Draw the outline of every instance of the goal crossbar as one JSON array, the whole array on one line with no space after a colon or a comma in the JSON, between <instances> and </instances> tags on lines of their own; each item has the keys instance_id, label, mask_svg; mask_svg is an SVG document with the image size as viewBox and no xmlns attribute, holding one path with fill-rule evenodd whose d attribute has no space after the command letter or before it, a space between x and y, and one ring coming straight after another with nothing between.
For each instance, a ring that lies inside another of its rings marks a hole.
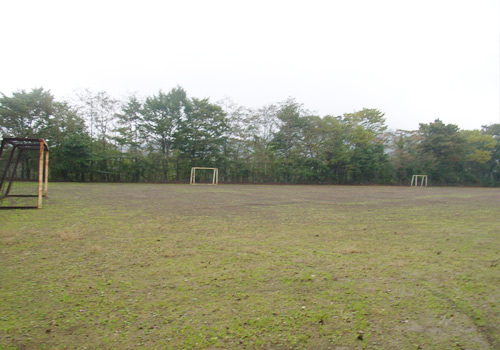
<instances>
[{"instance_id":1,"label":"goal crossbar","mask_svg":"<svg viewBox=\"0 0 500 350\"><path fill-rule=\"evenodd\" d=\"M191 169L190 184L193 184L191 185L197 184L196 181L196 171L199 170L212 170L213 172L212 178L212 182L207 184L213 185L217 185L218 183L218 168L204 167L192 167Z\"/></svg>"}]
</instances>

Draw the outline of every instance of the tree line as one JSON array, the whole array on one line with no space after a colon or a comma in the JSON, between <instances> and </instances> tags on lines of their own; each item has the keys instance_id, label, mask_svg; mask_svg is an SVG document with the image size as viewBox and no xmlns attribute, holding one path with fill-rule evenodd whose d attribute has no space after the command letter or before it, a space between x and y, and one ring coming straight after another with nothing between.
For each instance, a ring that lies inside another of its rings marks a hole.
<instances>
[{"instance_id":1,"label":"tree line","mask_svg":"<svg viewBox=\"0 0 500 350\"><path fill-rule=\"evenodd\" d=\"M162 91L142 99L132 95L122 100L117 100L105 92L82 91L74 101L57 101L50 91L42 88L16 91L9 96L0 93L0 132L3 137L28 137L45 138L51 149L50 180L55 181L164 182L188 182L192 166L219 167L220 182L239 183L333 184L408 184L413 174L427 174L431 183L437 185L467 185L500 186L500 124L484 125L481 130L461 130L457 125L444 123L438 119L428 124L422 123L417 130L388 131L383 112L376 109L365 109L340 116L317 116L304 109L302 105L293 99L252 109L226 101L215 103L209 100L189 97L183 87L175 87L166 93Z\"/></svg>"}]
</instances>

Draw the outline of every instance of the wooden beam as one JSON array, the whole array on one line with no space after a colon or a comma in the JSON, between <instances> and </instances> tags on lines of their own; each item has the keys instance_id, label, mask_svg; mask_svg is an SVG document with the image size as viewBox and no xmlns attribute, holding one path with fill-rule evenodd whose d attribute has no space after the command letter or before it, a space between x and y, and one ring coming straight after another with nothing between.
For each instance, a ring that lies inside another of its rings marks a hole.
<instances>
[{"instance_id":1,"label":"wooden beam","mask_svg":"<svg viewBox=\"0 0 500 350\"><path fill-rule=\"evenodd\" d=\"M48 168L49 162L49 151L47 146L46 151L44 171L44 191L43 196L45 197L47 196L48 188L48 178L49 166Z\"/></svg>"},{"instance_id":2,"label":"wooden beam","mask_svg":"<svg viewBox=\"0 0 500 350\"><path fill-rule=\"evenodd\" d=\"M42 208L43 188L43 184L44 176L43 178L44 164L44 145L43 141L40 141L39 162L38 192L38 203L37 208Z\"/></svg>"}]
</instances>

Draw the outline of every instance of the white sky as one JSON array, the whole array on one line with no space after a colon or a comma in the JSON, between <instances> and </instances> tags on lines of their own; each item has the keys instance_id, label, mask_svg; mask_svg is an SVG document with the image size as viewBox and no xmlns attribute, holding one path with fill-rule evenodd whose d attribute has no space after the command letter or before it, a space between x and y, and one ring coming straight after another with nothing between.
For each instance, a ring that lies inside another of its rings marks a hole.
<instances>
[{"instance_id":1,"label":"white sky","mask_svg":"<svg viewBox=\"0 0 500 350\"><path fill-rule=\"evenodd\" d=\"M428 123L437 118L465 129L480 128L483 124L500 123L500 6L498 0L245 0L140 0L136 1L122 0L17 0L3 2L0 14L0 92L10 95L14 90L41 87L51 90L58 99L66 98L79 89L103 90L120 99L133 92L143 97L181 85L193 97L208 97L214 102L227 97L246 107L258 107L292 97L318 115L339 115L365 108L376 108L384 112L390 128L418 129L418 122Z\"/></svg>"}]
</instances>

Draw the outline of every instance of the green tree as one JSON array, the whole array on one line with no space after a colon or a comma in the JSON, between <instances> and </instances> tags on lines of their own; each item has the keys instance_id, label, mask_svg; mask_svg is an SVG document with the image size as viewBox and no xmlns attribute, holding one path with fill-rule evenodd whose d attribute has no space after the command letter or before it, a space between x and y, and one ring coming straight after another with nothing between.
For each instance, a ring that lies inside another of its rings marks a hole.
<instances>
[{"instance_id":1,"label":"green tree","mask_svg":"<svg viewBox=\"0 0 500 350\"><path fill-rule=\"evenodd\" d=\"M129 96L126 101L122 103L119 113L116 114L116 120L117 126L115 130L116 134L115 139L120 149L123 160L123 164L122 170L124 178L137 183L143 175L146 164L144 160L142 149L146 141L143 137L144 133L142 129L144 128L143 113L143 105L136 96Z\"/></svg>"},{"instance_id":2,"label":"green tree","mask_svg":"<svg viewBox=\"0 0 500 350\"><path fill-rule=\"evenodd\" d=\"M247 122L246 134L249 139L247 152L248 156L245 166L249 169L248 176L252 181L261 182L274 182L278 181L276 176L277 169L275 148L273 145L273 139L279 128L280 120L278 117L279 107L274 104L269 104L250 112Z\"/></svg>"},{"instance_id":3,"label":"green tree","mask_svg":"<svg viewBox=\"0 0 500 350\"><path fill-rule=\"evenodd\" d=\"M384 114L376 109L364 109L357 112L345 114L343 122L347 125L349 138L348 142L349 146L350 159L348 181L354 183L386 183L391 181L392 174L389 159L385 151L385 145L387 138Z\"/></svg>"},{"instance_id":4,"label":"green tree","mask_svg":"<svg viewBox=\"0 0 500 350\"><path fill-rule=\"evenodd\" d=\"M491 136L496 142L491 152L491 157L488 163L487 168L487 175L486 173L487 180L487 184L496 186L500 186L500 124L493 124L488 126L483 126L482 131L483 134Z\"/></svg>"},{"instance_id":5,"label":"green tree","mask_svg":"<svg viewBox=\"0 0 500 350\"><path fill-rule=\"evenodd\" d=\"M54 116L50 119L46 129L47 139L50 146L51 169L50 173L51 179L60 179L66 181L85 181L90 169L90 161L92 157L91 147L92 141L86 130L85 123L83 119L79 116L77 110L66 102L54 102L55 111Z\"/></svg>"},{"instance_id":6,"label":"green tree","mask_svg":"<svg viewBox=\"0 0 500 350\"><path fill-rule=\"evenodd\" d=\"M65 181L86 181L87 178L90 178L90 162L92 158L92 151L91 147L92 141L89 135L85 133L74 133L68 135L55 149L51 149L51 177Z\"/></svg>"},{"instance_id":7,"label":"green tree","mask_svg":"<svg viewBox=\"0 0 500 350\"><path fill-rule=\"evenodd\" d=\"M79 112L87 122L90 132L91 138L96 140L100 145L101 151L105 151L107 145L112 136L112 126L114 122L116 113L116 109L118 105L118 100L112 98L109 94L104 91L94 92L87 89L78 94L79 102Z\"/></svg>"},{"instance_id":8,"label":"green tree","mask_svg":"<svg viewBox=\"0 0 500 350\"><path fill-rule=\"evenodd\" d=\"M319 131L323 133L321 144L321 149L324 153L324 157L328 173L325 180L325 182L339 184L346 183L348 179L350 159L351 155L349 151L350 147L349 136L349 126L344 123L342 117L325 116L322 120L322 126Z\"/></svg>"},{"instance_id":9,"label":"green tree","mask_svg":"<svg viewBox=\"0 0 500 350\"><path fill-rule=\"evenodd\" d=\"M183 160L189 159L189 164L184 163L183 174L186 176L191 166L216 166L221 162L224 148L229 129L225 113L221 107L215 104L210 103L208 99L198 99L194 98L189 100L189 107L186 111L186 115L176 136L176 148L178 149Z\"/></svg>"},{"instance_id":10,"label":"green tree","mask_svg":"<svg viewBox=\"0 0 500 350\"><path fill-rule=\"evenodd\" d=\"M461 182L463 176L464 162L465 140L457 125L451 124L445 124L437 118L434 122L427 124L420 124L419 131L422 138L419 147L419 155L422 166L434 183L447 184L457 184Z\"/></svg>"},{"instance_id":11,"label":"green tree","mask_svg":"<svg viewBox=\"0 0 500 350\"><path fill-rule=\"evenodd\" d=\"M252 111L245 107L236 104L228 99L226 99L218 103L226 115L228 131L223 147L222 155L223 159L219 166L220 178L230 182L242 182L248 180L243 178L244 174L248 175L251 160L250 159L252 151L252 140L253 130L255 125L252 121Z\"/></svg>"},{"instance_id":12,"label":"green tree","mask_svg":"<svg viewBox=\"0 0 500 350\"><path fill-rule=\"evenodd\" d=\"M118 134L114 138L123 151L129 151L134 152L140 149L143 142L141 138L141 130L143 122L143 106L136 96L133 95L128 97L126 101L122 102L119 112L115 114L117 126L114 131Z\"/></svg>"},{"instance_id":13,"label":"green tree","mask_svg":"<svg viewBox=\"0 0 500 350\"><path fill-rule=\"evenodd\" d=\"M485 134L478 130L465 130L461 132L465 141L464 149L465 165L465 182L475 184L488 184L488 165L492 158L492 153L497 143L497 142L492 135Z\"/></svg>"},{"instance_id":14,"label":"green tree","mask_svg":"<svg viewBox=\"0 0 500 350\"><path fill-rule=\"evenodd\" d=\"M303 117L305 113L301 104L297 103L294 99L289 99L280 104L277 114L279 122L279 129L274 135L272 143L276 156L280 159L280 164L278 174L282 181L286 183L295 181L298 172L297 163L300 156L303 127L305 122Z\"/></svg>"},{"instance_id":15,"label":"green tree","mask_svg":"<svg viewBox=\"0 0 500 350\"><path fill-rule=\"evenodd\" d=\"M96 175L99 180L111 181L111 175L117 175L110 167L117 149L113 143L113 127L118 101L104 91L94 92L87 89L78 94L79 102L78 108L81 116L86 120L92 141L91 148L92 157L90 162L91 174L91 182Z\"/></svg>"},{"instance_id":16,"label":"green tree","mask_svg":"<svg viewBox=\"0 0 500 350\"><path fill-rule=\"evenodd\" d=\"M172 89L167 95L161 91L157 95L147 98L144 104L142 112L142 127L143 139L147 140L150 153L150 158L154 164L159 164L161 176L157 179L160 181L169 181L169 163L176 137L182 122L186 117L189 108L189 105L186 92L180 87ZM159 150L159 155L154 154Z\"/></svg>"},{"instance_id":17,"label":"green tree","mask_svg":"<svg viewBox=\"0 0 500 350\"><path fill-rule=\"evenodd\" d=\"M413 174L421 174L425 172L419 160L419 144L421 140L421 136L418 131L398 130L391 134L391 157L392 163L395 169L397 183L402 184L408 184Z\"/></svg>"},{"instance_id":18,"label":"green tree","mask_svg":"<svg viewBox=\"0 0 500 350\"><path fill-rule=\"evenodd\" d=\"M15 91L10 98L2 93L0 99L0 130L3 136L33 138L45 138L48 125L55 112L54 99L50 91L46 91L42 88L36 88L27 93L25 90Z\"/></svg>"},{"instance_id":19,"label":"green tree","mask_svg":"<svg viewBox=\"0 0 500 350\"><path fill-rule=\"evenodd\" d=\"M85 176L88 172L88 162L92 156L90 146L92 141L86 131L84 121L79 115L77 110L67 102L57 102L49 91L39 88L28 93L24 90L16 92L10 97L3 95L0 101L0 112L2 133L6 136L44 138L50 146L50 179L61 179L66 181L85 180Z\"/></svg>"}]
</instances>

